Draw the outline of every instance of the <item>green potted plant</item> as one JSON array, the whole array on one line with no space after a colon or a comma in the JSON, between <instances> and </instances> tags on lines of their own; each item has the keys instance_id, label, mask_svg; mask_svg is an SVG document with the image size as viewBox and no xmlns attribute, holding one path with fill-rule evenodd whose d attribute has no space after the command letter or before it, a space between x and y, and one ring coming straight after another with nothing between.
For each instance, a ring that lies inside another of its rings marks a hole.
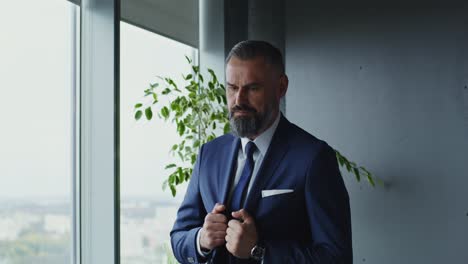
<instances>
[{"instance_id":1,"label":"green potted plant","mask_svg":"<svg viewBox=\"0 0 468 264\"><path fill-rule=\"evenodd\" d=\"M181 141L173 145L170 152L178 161L166 165L164 169L171 170L163 184L163 189L170 188L172 195L176 196L176 186L189 180L200 146L205 143L225 133L229 133L230 129L224 85L220 83L213 70L208 69L209 79L205 79L200 70L199 66L195 65L186 55L187 62L191 65L191 72L183 76L184 83L183 87L179 87L171 77L159 77L160 81L152 84L144 91L144 96L151 99L148 103L139 102L134 105L134 116L137 121L143 117L151 121L155 113L161 119L175 124L177 132L181 138ZM354 175L358 182L364 177L370 185L375 186L376 182L382 184L380 180L374 176L364 166L359 166L342 155L339 151L335 150L337 160L340 166ZM161 100L164 96L166 100Z\"/></svg>"}]
</instances>

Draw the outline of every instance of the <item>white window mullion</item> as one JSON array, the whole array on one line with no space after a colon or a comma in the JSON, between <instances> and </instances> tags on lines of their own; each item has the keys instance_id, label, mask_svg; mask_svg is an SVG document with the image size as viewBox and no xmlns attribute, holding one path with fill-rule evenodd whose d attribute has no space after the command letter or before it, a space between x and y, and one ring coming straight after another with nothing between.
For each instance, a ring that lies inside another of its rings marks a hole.
<instances>
[{"instance_id":1,"label":"white window mullion","mask_svg":"<svg viewBox=\"0 0 468 264\"><path fill-rule=\"evenodd\" d=\"M80 204L80 176L79 159L80 149L79 144L80 126L79 122L80 118L80 90L79 92L80 82L79 78L80 74L79 52L80 48L80 26L79 7L73 4L70 9L71 29L71 34L72 38L71 45L71 59L72 63L71 72L71 85L72 89L71 104L71 113L72 127L71 134L72 139L71 168L72 179L71 183L72 195L72 217L71 226L72 248L70 256L70 262L73 264L80 264L80 216L79 212Z\"/></svg>"},{"instance_id":2,"label":"white window mullion","mask_svg":"<svg viewBox=\"0 0 468 264\"><path fill-rule=\"evenodd\" d=\"M118 70L118 52L119 31L118 0L81 0L81 7L81 143L81 171L81 264L119 263L118 213L118 150L117 146L118 138Z\"/></svg>"}]
</instances>

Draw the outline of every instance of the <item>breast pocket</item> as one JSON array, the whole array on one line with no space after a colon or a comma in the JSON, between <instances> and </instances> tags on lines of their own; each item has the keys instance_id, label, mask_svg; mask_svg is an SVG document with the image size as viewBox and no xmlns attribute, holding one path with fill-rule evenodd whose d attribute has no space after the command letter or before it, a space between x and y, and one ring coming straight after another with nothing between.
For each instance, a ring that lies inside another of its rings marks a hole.
<instances>
[{"instance_id":1,"label":"breast pocket","mask_svg":"<svg viewBox=\"0 0 468 264\"><path fill-rule=\"evenodd\" d=\"M294 190L288 189L281 190L262 190L262 197L260 201L260 208L263 213L268 217L275 217L282 214L287 214L292 212L293 206L296 200L296 194Z\"/></svg>"},{"instance_id":2,"label":"breast pocket","mask_svg":"<svg viewBox=\"0 0 468 264\"><path fill-rule=\"evenodd\" d=\"M301 218L299 210L300 199L298 199L296 192L285 192L283 193L279 193L272 195L267 195L260 199L258 210L260 232L265 236L265 239L289 239L296 232L292 231L296 228L299 219ZM267 192L266 194L272 194Z\"/></svg>"}]
</instances>

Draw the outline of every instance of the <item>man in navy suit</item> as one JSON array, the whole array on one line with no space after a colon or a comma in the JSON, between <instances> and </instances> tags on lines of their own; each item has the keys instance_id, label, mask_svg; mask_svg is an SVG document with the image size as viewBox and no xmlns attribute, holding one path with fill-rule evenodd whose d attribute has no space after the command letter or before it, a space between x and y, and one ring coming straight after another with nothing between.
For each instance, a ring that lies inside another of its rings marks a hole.
<instances>
[{"instance_id":1,"label":"man in navy suit","mask_svg":"<svg viewBox=\"0 0 468 264\"><path fill-rule=\"evenodd\" d=\"M226 92L232 133L217 138L202 146L183 202L180 207L171 235L172 248L177 259L182 263L303 263L352 264L351 220L348 194L339 171L334 151L327 143L316 138L288 121L279 111L280 99L286 94L288 83L281 53L269 43L261 41L242 41L232 49L226 60Z\"/></svg>"}]
</instances>

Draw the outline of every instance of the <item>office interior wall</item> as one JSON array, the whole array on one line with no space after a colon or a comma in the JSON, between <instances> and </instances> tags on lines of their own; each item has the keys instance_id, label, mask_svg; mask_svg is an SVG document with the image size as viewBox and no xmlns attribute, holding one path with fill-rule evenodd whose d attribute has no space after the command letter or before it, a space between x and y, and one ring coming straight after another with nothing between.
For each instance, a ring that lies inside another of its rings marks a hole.
<instances>
[{"instance_id":1,"label":"office interior wall","mask_svg":"<svg viewBox=\"0 0 468 264\"><path fill-rule=\"evenodd\" d=\"M377 6L370 4L338 4L326 6L307 1L286 1L286 63L290 84L287 96L287 118L331 145L356 162L365 166L387 183L386 187L371 188L367 183L358 183L350 173L343 174L351 201L354 253L354 263L405 264L468 263L468 153L468 9L466 5L395 5Z\"/></svg>"}]
</instances>

